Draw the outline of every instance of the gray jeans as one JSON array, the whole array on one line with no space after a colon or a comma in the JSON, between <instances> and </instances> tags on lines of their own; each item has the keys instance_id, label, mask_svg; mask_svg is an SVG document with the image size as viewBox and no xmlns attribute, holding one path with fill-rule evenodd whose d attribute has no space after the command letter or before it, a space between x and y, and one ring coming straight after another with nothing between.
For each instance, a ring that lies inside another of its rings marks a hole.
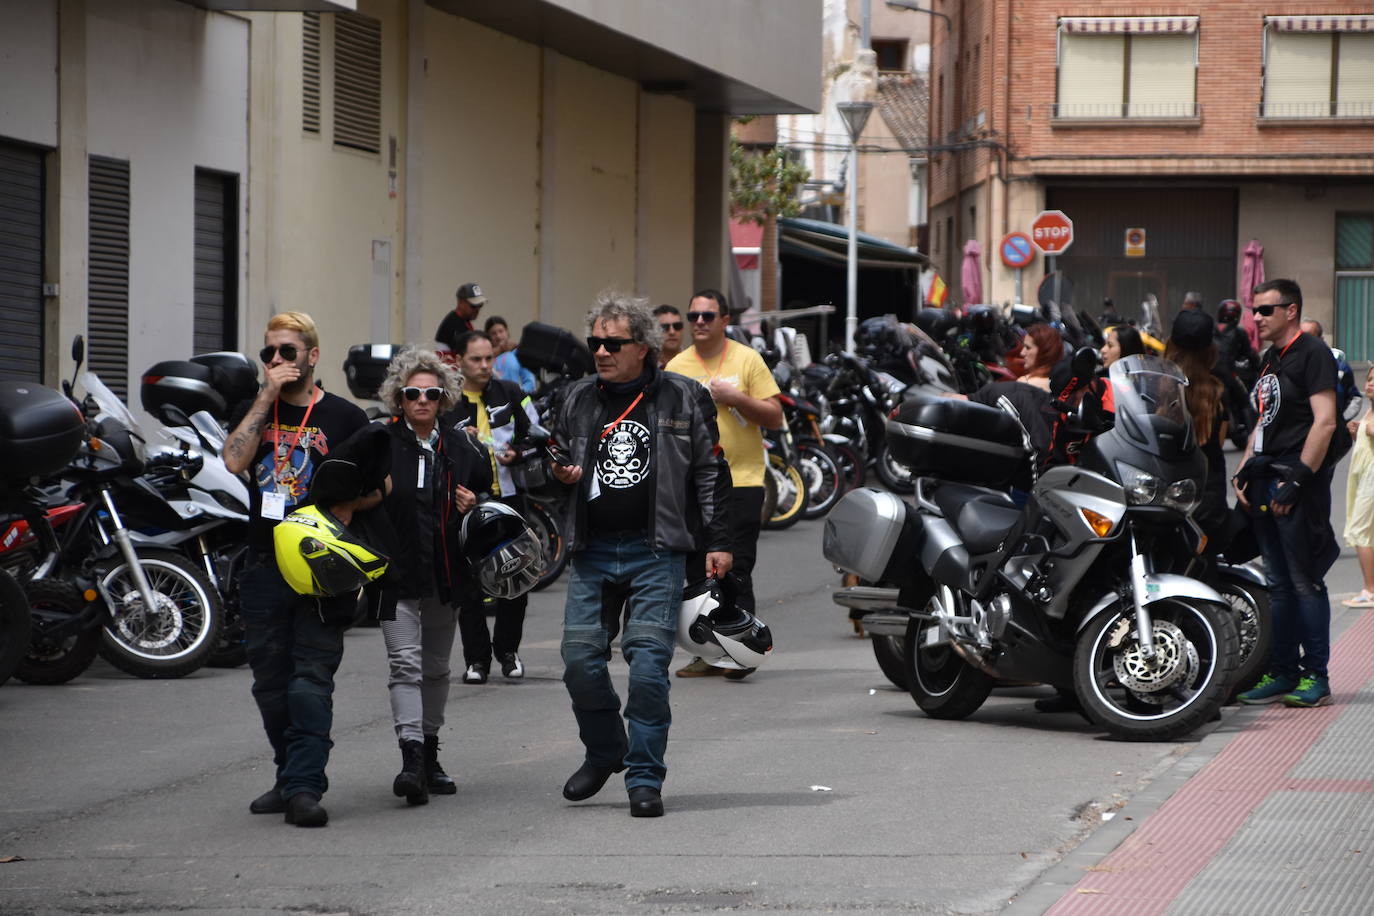
<instances>
[{"instance_id":1,"label":"gray jeans","mask_svg":"<svg viewBox=\"0 0 1374 916\"><path fill-rule=\"evenodd\" d=\"M450 660L457 624L457 610L433 598L398 600L394 620L381 622L390 668L389 692L397 739L421 741L424 735L436 735L444 722L444 714L450 687Z\"/></svg>"}]
</instances>

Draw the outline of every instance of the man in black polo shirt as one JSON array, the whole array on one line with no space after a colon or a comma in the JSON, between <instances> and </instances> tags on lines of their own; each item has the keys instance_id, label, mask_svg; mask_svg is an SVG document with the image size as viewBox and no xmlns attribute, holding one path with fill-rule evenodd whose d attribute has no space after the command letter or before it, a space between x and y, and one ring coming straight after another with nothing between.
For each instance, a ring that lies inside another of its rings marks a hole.
<instances>
[{"instance_id":1,"label":"man in black polo shirt","mask_svg":"<svg viewBox=\"0 0 1374 916\"><path fill-rule=\"evenodd\" d=\"M1279 700L1295 707L1323 706L1332 702L1327 673L1330 645L1330 605L1323 578L1340 551L1330 524L1332 471L1342 449L1331 447L1338 427L1335 394L1337 369L1328 348L1319 340L1301 332L1302 296L1299 285L1288 279L1274 279L1255 287L1252 307L1261 337L1269 343L1252 397L1259 417L1235 483L1238 500L1250 509L1265 562L1274 626L1272 669L1258 683L1238 696L1241 703L1262 704Z\"/></svg>"}]
</instances>

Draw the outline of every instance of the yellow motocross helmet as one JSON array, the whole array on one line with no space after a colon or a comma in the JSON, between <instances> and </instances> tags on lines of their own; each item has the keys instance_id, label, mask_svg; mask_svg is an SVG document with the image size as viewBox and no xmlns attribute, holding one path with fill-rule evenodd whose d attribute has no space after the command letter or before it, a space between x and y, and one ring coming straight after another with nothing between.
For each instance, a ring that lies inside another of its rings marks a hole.
<instances>
[{"instance_id":1,"label":"yellow motocross helmet","mask_svg":"<svg viewBox=\"0 0 1374 916\"><path fill-rule=\"evenodd\" d=\"M278 567L286 583L298 594L317 597L339 596L354 593L386 572L389 560L350 533L347 528L328 512L315 505L309 505L295 510L274 528L273 538Z\"/></svg>"}]
</instances>

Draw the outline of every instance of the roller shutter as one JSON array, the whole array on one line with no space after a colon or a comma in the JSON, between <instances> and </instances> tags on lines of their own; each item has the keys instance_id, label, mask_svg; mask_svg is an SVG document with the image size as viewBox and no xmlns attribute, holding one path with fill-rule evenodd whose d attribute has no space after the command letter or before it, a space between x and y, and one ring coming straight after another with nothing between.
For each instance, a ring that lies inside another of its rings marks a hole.
<instances>
[{"instance_id":1,"label":"roller shutter","mask_svg":"<svg viewBox=\"0 0 1374 916\"><path fill-rule=\"evenodd\" d=\"M44 185L43 152L29 147L0 142L0 326L5 330L0 336L0 378L41 381L43 342L43 238Z\"/></svg>"},{"instance_id":2,"label":"roller shutter","mask_svg":"<svg viewBox=\"0 0 1374 916\"><path fill-rule=\"evenodd\" d=\"M129 307L129 162L122 160L91 156L89 162L88 366L116 393L127 401L128 387Z\"/></svg>"},{"instance_id":3,"label":"roller shutter","mask_svg":"<svg viewBox=\"0 0 1374 916\"><path fill-rule=\"evenodd\" d=\"M198 168L195 177L194 280L194 319L193 346L196 353L235 349L237 345L237 182L236 177Z\"/></svg>"}]
</instances>

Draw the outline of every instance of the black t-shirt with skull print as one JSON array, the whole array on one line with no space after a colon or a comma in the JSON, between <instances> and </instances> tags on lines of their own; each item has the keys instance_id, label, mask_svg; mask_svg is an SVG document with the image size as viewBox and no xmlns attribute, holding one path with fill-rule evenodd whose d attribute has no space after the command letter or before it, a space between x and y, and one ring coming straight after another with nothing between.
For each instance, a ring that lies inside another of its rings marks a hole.
<instances>
[{"instance_id":1,"label":"black t-shirt with skull print","mask_svg":"<svg viewBox=\"0 0 1374 916\"><path fill-rule=\"evenodd\" d=\"M595 478L589 487L588 520L590 530L597 535L648 530L650 520L654 438L641 392L613 393L608 391L606 423L596 449L593 471Z\"/></svg>"}]
</instances>

